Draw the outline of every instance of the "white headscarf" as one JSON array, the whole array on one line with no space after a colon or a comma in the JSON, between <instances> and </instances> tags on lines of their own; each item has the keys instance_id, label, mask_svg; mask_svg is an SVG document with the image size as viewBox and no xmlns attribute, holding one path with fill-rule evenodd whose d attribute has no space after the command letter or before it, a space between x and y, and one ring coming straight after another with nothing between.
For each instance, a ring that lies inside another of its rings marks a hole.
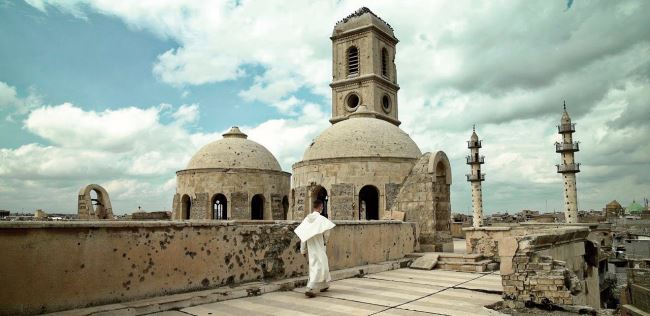
<instances>
[{"instance_id":1,"label":"white headscarf","mask_svg":"<svg viewBox=\"0 0 650 316\"><path fill-rule=\"evenodd\" d=\"M328 219L317 212L313 212L308 215L294 231L297 234L301 241L305 242L314 236L322 233L335 227L336 225Z\"/></svg>"}]
</instances>

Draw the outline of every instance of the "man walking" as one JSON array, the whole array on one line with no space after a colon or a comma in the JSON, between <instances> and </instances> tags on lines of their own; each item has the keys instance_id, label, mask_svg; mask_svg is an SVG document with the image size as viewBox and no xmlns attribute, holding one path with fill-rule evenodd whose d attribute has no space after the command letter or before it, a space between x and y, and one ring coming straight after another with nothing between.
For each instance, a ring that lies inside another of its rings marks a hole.
<instances>
[{"instance_id":1,"label":"man walking","mask_svg":"<svg viewBox=\"0 0 650 316\"><path fill-rule=\"evenodd\" d=\"M329 287L329 282L331 279L326 251L326 243L329 236L329 230L336 226L330 220L321 215L323 208L323 203L320 199L313 202L313 212L305 217L302 222L294 231L301 240L301 248L300 250L303 255L308 254L309 266L309 279L305 295L310 298L315 297L314 290L319 290L322 292L327 291Z\"/></svg>"}]
</instances>

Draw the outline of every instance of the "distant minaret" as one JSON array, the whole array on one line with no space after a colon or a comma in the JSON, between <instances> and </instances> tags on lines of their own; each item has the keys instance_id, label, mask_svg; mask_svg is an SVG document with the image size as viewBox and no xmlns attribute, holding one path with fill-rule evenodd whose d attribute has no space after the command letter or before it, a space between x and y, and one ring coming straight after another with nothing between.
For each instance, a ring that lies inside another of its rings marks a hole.
<instances>
[{"instance_id":1,"label":"distant minaret","mask_svg":"<svg viewBox=\"0 0 650 316\"><path fill-rule=\"evenodd\" d=\"M562 142L555 142L556 152L561 154L561 164L556 165L558 173L562 174L564 181L565 204L564 206L566 223L578 223L578 218L577 196L576 179L576 173L580 172L580 164L575 162L574 157L574 153L579 151L579 142L573 142L572 135L575 131L575 124L571 122L569 115L566 110L566 103L564 103L564 111L562 116L560 125L558 125L558 132L562 137Z\"/></svg>"},{"instance_id":2,"label":"distant minaret","mask_svg":"<svg viewBox=\"0 0 650 316\"><path fill-rule=\"evenodd\" d=\"M473 127L473 132L469 141L468 142L468 147L470 150L470 155L466 157L467 164L471 166L471 173L466 175L468 181L471 183L472 191L473 221L473 227L478 227L482 226L483 218L482 193L481 182L484 181L484 175L481 171L481 166L484 162L484 157L479 155L479 148L482 148L481 143L475 131L475 127Z\"/></svg>"}]
</instances>

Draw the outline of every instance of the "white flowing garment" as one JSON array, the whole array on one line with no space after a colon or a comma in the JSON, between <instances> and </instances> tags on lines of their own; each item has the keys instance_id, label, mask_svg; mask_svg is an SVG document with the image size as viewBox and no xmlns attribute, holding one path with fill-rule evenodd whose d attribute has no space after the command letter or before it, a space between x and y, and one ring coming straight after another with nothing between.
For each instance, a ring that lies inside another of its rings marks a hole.
<instances>
[{"instance_id":1,"label":"white flowing garment","mask_svg":"<svg viewBox=\"0 0 650 316\"><path fill-rule=\"evenodd\" d=\"M309 263L309 280L306 288L317 290L328 287L328 283L331 279L325 245L325 240L329 234L329 230L336 225L316 211L306 217L302 222L294 231L301 240L301 253L304 253L306 248L308 253Z\"/></svg>"}]
</instances>

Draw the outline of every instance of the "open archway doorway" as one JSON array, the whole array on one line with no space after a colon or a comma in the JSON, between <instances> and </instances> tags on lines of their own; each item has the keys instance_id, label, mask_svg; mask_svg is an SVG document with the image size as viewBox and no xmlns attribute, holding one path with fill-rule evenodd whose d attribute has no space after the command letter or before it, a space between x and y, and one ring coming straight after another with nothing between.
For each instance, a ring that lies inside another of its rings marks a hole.
<instances>
[{"instance_id":1,"label":"open archway doorway","mask_svg":"<svg viewBox=\"0 0 650 316\"><path fill-rule=\"evenodd\" d=\"M254 195L251 201L251 219L254 220L263 220L264 218L264 204L265 200L263 195L261 194L257 194L255 195Z\"/></svg>"},{"instance_id":2,"label":"open archway doorway","mask_svg":"<svg viewBox=\"0 0 650 316\"><path fill-rule=\"evenodd\" d=\"M371 185L365 185L359 192L359 219L374 220L379 220L379 192L377 188Z\"/></svg>"},{"instance_id":3,"label":"open archway doorway","mask_svg":"<svg viewBox=\"0 0 650 316\"><path fill-rule=\"evenodd\" d=\"M191 203L191 198L187 195L183 195L181 199L181 219L187 220L190 219Z\"/></svg>"},{"instance_id":4,"label":"open archway doorway","mask_svg":"<svg viewBox=\"0 0 650 316\"><path fill-rule=\"evenodd\" d=\"M323 216L327 218L329 217L329 213L328 212L329 208L328 201L329 203L329 198L327 190L323 187L321 186L317 186L313 191L312 198L312 202L317 200L321 200L323 203L323 210L321 214Z\"/></svg>"},{"instance_id":5,"label":"open archway doorway","mask_svg":"<svg viewBox=\"0 0 650 316\"><path fill-rule=\"evenodd\" d=\"M283 220L287 220L288 218L289 204L289 200L287 196L284 196L282 200L283 218Z\"/></svg>"}]
</instances>

